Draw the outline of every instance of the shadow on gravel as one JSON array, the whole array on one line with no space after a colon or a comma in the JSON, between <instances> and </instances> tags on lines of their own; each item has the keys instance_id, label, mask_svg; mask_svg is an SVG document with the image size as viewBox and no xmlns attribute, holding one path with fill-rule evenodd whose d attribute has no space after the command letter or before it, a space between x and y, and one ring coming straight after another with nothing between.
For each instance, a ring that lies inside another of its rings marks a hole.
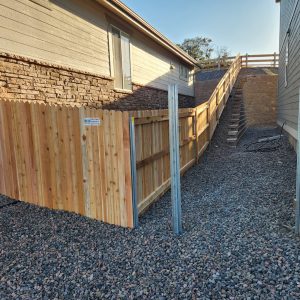
<instances>
[{"instance_id":1,"label":"shadow on gravel","mask_svg":"<svg viewBox=\"0 0 300 300\"><path fill-rule=\"evenodd\" d=\"M295 196L295 178L296 156L285 138L282 147L276 151L267 153L247 153L243 151L246 143L262 135L277 133L279 129L261 128L249 129L236 149L230 148L225 144L228 107L224 113L210 147L198 165L188 171L182 179L183 236L175 237L171 230L171 210L170 193L165 194L140 220L140 229L129 230L109 225L73 214L46 209L23 203L0 209L0 299L219 299L223 298L240 299L300 299L300 242L286 226L293 226L294 220L292 202ZM0 202L5 201L3 196Z\"/></svg>"}]
</instances>

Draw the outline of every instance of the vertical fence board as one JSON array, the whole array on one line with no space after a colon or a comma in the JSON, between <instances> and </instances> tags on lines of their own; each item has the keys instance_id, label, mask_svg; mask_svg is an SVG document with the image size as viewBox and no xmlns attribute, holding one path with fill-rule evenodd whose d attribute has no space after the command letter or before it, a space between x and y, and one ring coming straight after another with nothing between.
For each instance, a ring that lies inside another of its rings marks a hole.
<instances>
[{"instance_id":1,"label":"vertical fence board","mask_svg":"<svg viewBox=\"0 0 300 300\"><path fill-rule=\"evenodd\" d=\"M130 163L130 150L128 113L69 107L53 106L34 103L0 101L0 193L21 200L50 208L61 209L78 213L107 222L127 227L133 227ZM85 117L99 118L102 123L98 126L85 126L83 121Z\"/></svg>"}]
</instances>

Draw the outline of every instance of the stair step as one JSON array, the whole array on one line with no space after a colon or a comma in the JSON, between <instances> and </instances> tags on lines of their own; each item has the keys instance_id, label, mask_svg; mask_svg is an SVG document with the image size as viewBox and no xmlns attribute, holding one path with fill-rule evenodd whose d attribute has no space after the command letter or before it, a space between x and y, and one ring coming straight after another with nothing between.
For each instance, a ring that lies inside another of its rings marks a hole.
<instances>
[{"instance_id":1,"label":"stair step","mask_svg":"<svg viewBox=\"0 0 300 300\"><path fill-rule=\"evenodd\" d=\"M245 120L246 122L246 118L242 117L243 118L232 118L230 119L230 123L232 123L241 122Z\"/></svg>"},{"instance_id":2,"label":"stair step","mask_svg":"<svg viewBox=\"0 0 300 300\"><path fill-rule=\"evenodd\" d=\"M237 133L239 131L246 125L246 120L241 121L243 122L236 123L232 126L229 125L228 127L229 129L228 134L230 131L230 135L233 135L235 131Z\"/></svg>"},{"instance_id":3,"label":"stair step","mask_svg":"<svg viewBox=\"0 0 300 300\"><path fill-rule=\"evenodd\" d=\"M247 128L245 123L244 126L244 127L239 130L237 135L232 137L228 137L227 139L227 143L228 142L230 146L236 147L238 142L245 132Z\"/></svg>"},{"instance_id":4,"label":"stair step","mask_svg":"<svg viewBox=\"0 0 300 300\"><path fill-rule=\"evenodd\" d=\"M230 130L229 132L228 130L228 135L231 136L237 136L239 132L239 130Z\"/></svg>"},{"instance_id":5,"label":"stair step","mask_svg":"<svg viewBox=\"0 0 300 300\"><path fill-rule=\"evenodd\" d=\"M238 115L243 114L245 114L245 110L241 108L237 109L232 110L231 114L232 112L232 115L240 114Z\"/></svg>"},{"instance_id":6,"label":"stair step","mask_svg":"<svg viewBox=\"0 0 300 300\"><path fill-rule=\"evenodd\" d=\"M234 118L239 117L246 116L245 112L244 111L241 111L233 113L230 115Z\"/></svg>"}]
</instances>

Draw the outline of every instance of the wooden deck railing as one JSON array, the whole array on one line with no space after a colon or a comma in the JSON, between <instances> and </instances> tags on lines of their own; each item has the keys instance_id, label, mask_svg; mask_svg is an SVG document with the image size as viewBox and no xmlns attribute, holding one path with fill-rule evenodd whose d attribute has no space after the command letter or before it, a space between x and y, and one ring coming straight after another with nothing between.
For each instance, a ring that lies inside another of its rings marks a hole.
<instances>
[{"instance_id":1,"label":"wooden deck railing","mask_svg":"<svg viewBox=\"0 0 300 300\"><path fill-rule=\"evenodd\" d=\"M279 54L275 53L271 54L259 54L251 55L247 54L243 55L240 56L242 68L253 67L278 67L279 59ZM226 68L231 65L231 64L235 59L235 57L229 57L225 58L217 59L212 59L208 61L204 62L200 64L202 70L203 69L212 69L220 67L222 68Z\"/></svg>"},{"instance_id":2,"label":"wooden deck railing","mask_svg":"<svg viewBox=\"0 0 300 300\"><path fill-rule=\"evenodd\" d=\"M246 67L244 68L251 67L278 67L279 58L279 54L277 54L276 52L273 54L266 54L248 55L248 54L241 56L242 63L242 67Z\"/></svg>"}]
</instances>

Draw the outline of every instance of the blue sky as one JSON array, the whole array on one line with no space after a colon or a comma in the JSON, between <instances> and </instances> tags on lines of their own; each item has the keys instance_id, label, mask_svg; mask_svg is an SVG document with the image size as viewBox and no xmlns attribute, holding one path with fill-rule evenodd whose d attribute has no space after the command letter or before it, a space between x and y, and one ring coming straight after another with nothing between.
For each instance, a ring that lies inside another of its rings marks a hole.
<instances>
[{"instance_id":1,"label":"blue sky","mask_svg":"<svg viewBox=\"0 0 300 300\"><path fill-rule=\"evenodd\" d=\"M163 34L174 42L177 43L183 42L184 38L200 36L210 37L217 46L227 46L232 56L239 52L242 54L269 53L278 52L279 28L279 14L280 6L273 0L123 0L124 3L132 9Z\"/></svg>"}]
</instances>

